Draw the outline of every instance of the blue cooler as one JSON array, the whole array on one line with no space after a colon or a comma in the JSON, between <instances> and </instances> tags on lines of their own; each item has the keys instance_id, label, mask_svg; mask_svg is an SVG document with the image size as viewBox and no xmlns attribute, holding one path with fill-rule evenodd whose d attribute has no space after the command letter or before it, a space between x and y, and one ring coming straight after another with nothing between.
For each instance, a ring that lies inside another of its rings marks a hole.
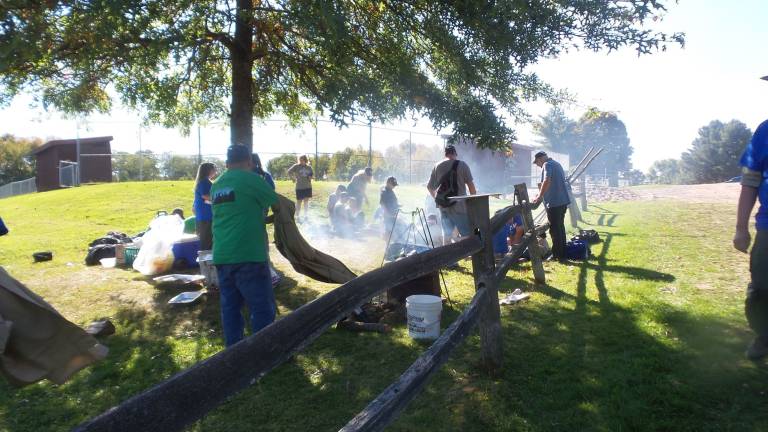
<instances>
[{"instance_id":1,"label":"blue cooler","mask_svg":"<svg viewBox=\"0 0 768 432\"><path fill-rule=\"evenodd\" d=\"M199 238L195 235L184 235L181 239L172 245L172 250L174 257L174 268L188 268L199 267L199 263L197 261L200 244Z\"/></svg>"},{"instance_id":2,"label":"blue cooler","mask_svg":"<svg viewBox=\"0 0 768 432\"><path fill-rule=\"evenodd\" d=\"M493 243L493 249L495 254L506 254L508 251L508 246L507 239L512 228L512 224L505 224L494 236L492 241Z\"/></svg>"}]
</instances>

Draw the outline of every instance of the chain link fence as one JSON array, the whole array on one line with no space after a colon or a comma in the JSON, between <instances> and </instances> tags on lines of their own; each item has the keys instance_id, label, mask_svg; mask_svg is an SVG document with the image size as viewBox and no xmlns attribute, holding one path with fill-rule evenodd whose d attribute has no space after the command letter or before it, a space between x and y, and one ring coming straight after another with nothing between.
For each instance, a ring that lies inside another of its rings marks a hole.
<instances>
[{"instance_id":1,"label":"chain link fence","mask_svg":"<svg viewBox=\"0 0 768 432\"><path fill-rule=\"evenodd\" d=\"M9 183L0 187L0 199L13 196L18 195L33 193L37 191L35 178L31 178L25 180Z\"/></svg>"}]
</instances>

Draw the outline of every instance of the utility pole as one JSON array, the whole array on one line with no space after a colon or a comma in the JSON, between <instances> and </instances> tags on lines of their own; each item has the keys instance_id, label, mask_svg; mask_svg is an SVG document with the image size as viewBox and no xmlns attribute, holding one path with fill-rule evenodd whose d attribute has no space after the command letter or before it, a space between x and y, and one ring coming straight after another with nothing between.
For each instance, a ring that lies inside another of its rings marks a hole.
<instances>
[{"instance_id":1,"label":"utility pole","mask_svg":"<svg viewBox=\"0 0 768 432\"><path fill-rule=\"evenodd\" d=\"M315 164L314 169L317 170L319 169L319 162L318 141L318 118L316 115L314 127L315 137ZM319 172L315 175L320 175L320 179L322 176Z\"/></svg>"},{"instance_id":2,"label":"utility pole","mask_svg":"<svg viewBox=\"0 0 768 432\"><path fill-rule=\"evenodd\" d=\"M139 155L139 180L143 182L143 163L142 142L141 129L142 129L141 125L139 125L138 133Z\"/></svg>"},{"instance_id":3,"label":"utility pole","mask_svg":"<svg viewBox=\"0 0 768 432\"><path fill-rule=\"evenodd\" d=\"M368 166L372 168L372 124L369 120L369 143L368 162Z\"/></svg>"},{"instance_id":4,"label":"utility pole","mask_svg":"<svg viewBox=\"0 0 768 432\"><path fill-rule=\"evenodd\" d=\"M79 129L80 131L80 119L78 116L76 119L76 173L74 181L75 181L75 186L79 186L81 182L81 147Z\"/></svg>"},{"instance_id":5,"label":"utility pole","mask_svg":"<svg viewBox=\"0 0 768 432\"><path fill-rule=\"evenodd\" d=\"M197 128L198 148L198 166L203 163L202 162L201 145L201 129L199 124L198 122Z\"/></svg>"},{"instance_id":6,"label":"utility pole","mask_svg":"<svg viewBox=\"0 0 768 432\"><path fill-rule=\"evenodd\" d=\"M411 184L413 183L412 176L412 132L409 132L409 183Z\"/></svg>"}]
</instances>

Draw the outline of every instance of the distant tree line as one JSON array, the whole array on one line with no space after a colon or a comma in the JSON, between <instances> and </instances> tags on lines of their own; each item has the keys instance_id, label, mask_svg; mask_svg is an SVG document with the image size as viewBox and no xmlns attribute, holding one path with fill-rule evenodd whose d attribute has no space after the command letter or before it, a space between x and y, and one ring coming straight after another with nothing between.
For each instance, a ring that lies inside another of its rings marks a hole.
<instances>
[{"instance_id":1,"label":"distant tree line","mask_svg":"<svg viewBox=\"0 0 768 432\"><path fill-rule=\"evenodd\" d=\"M655 161L647 173L647 178L651 183L664 184L694 184L722 182L739 175L740 171L739 161L740 157L751 138L752 132L743 122L735 120L725 123L718 120L714 120L700 128L697 135L689 149L682 153L680 159L667 159Z\"/></svg>"},{"instance_id":2,"label":"distant tree line","mask_svg":"<svg viewBox=\"0 0 768 432\"><path fill-rule=\"evenodd\" d=\"M571 119L558 107L552 109L538 120L534 122L534 129L540 138L540 142L545 148L558 153L567 154L574 164L581 160L590 147L604 148L603 153L593 161L585 173L594 176L607 177L610 185L617 186L619 178L625 178L631 182L642 181L643 174L637 170L633 170L630 158L633 152L625 125L615 113L592 108L587 109L578 120Z\"/></svg>"},{"instance_id":3,"label":"distant tree line","mask_svg":"<svg viewBox=\"0 0 768 432\"><path fill-rule=\"evenodd\" d=\"M170 153L157 154L148 149L133 153L117 152L113 154L112 161L113 177L115 181L164 180L190 180L195 178L199 164L197 156L183 155L174 155ZM224 165L222 160L206 158L203 162L214 162L222 169Z\"/></svg>"},{"instance_id":4,"label":"distant tree line","mask_svg":"<svg viewBox=\"0 0 768 432\"><path fill-rule=\"evenodd\" d=\"M384 152L373 151L371 155L371 165L376 181L382 181L389 176L396 176L400 182L408 182L411 177L416 181L425 180L429 175L434 163L442 158L441 147L436 145L430 146L406 140L397 145L386 148ZM349 147L331 154L326 153L319 155L316 162L313 154L307 155L315 174L315 178L343 182L349 181L354 174L368 166L368 150L359 145L355 148ZM266 168L275 179L284 180L288 179L287 172L290 167L297 162L298 154L285 154L274 158L269 161Z\"/></svg>"},{"instance_id":5,"label":"distant tree line","mask_svg":"<svg viewBox=\"0 0 768 432\"><path fill-rule=\"evenodd\" d=\"M5 134L0 136L0 185L27 179L36 176L35 158L30 154L35 148L43 144L42 140L38 138L26 138L16 137L10 134Z\"/></svg>"}]
</instances>

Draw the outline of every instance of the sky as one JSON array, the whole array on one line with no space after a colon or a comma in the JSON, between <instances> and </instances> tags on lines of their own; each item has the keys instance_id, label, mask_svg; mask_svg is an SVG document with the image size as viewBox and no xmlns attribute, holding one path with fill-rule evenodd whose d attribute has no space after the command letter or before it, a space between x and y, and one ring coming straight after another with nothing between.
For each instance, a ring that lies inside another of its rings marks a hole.
<instances>
[{"instance_id":1,"label":"sky","mask_svg":"<svg viewBox=\"0 0 768 432\"><path fill-rule=\"evenodd\" d=\"M554 87L567 90L576 97L576 104L566 108L567 115L577 119L589 105L616 113L626 126L634 152L632 159L634 168L646 171L655 160L679 157L697 136L698 129L713 120L740 120L753 129L768 116L764 101L768 100L768 83L758 78L768 74L768 27L763 24L768 12L768 0L680 0L679 4L670 3L664 19L654 24L654 28L669 32L685 32L686 47L671 46L669 51L638 57L632 49L610 53L574 52L540 62L532 70ZM228 127L220 122L201 127L199 142L196 128L186 137L176 130L156 127L140 127L139 114L118 108L109 115L95 115L79 120L64 117L60 113L33 107L31 95L22 94L7 108L0 110L0 132L26 137L67 138L113 135L113 151L135 152L139 147L159 153L169 151L182 154L197 154L199 143L202 154L221 155L228 144ZM315 130L310 126L297 130L287 129L282 121L267 121L254 125L254 148L266 159L283 152L315 153ZM426 119L375 126L372 132L372 146L379 151L408 139L411 130L414 143L439 144L443 141ZM368 148L369 130L364 125L340 129L321 121L316 134L320 152L333 152L347 146ZM529 124L514 125L519 143L536 145L537 138ZM540 101L525 105L533 117L545 114L549 107Z\"/></svg>"}]
</instances>

